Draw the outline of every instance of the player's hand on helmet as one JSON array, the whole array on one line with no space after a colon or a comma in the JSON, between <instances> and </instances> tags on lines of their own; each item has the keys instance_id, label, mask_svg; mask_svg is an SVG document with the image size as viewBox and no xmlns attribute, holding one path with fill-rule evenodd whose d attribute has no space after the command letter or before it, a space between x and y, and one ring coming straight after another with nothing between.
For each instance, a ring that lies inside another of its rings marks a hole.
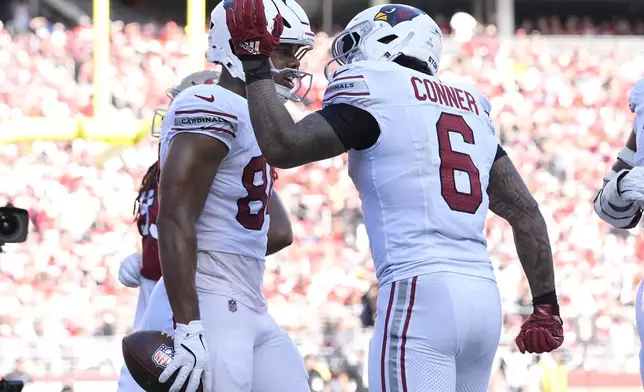
<instances>
[{"instance_id":1,"label":"player's hand on helmet","mask_svg":"<svg viewBox=\"0 0 644 392\"><path fill-rule=\"evenodd\" d=\"M563 320L557 315L553 314L552 305L534 305L534 311L523 324L519 333L515 340L516 345L521 353L539 353L550 352L561 346L564 340L563 331Z\"/></svg>"},{"instance_id":2,"label":"player's hand on helmet","mask_svg":"<svg viewBox=\"0 0 644 392\"><path fill-rule=\"evenodd\" d=\"M140 272L142 265L142 259L140 254L135 253L126 257L121 263L119 269L119 279L122 284L127 287L134 288L140 286L141 280L141 276Z\"/></svg>"},{"instance_id":3,"label":"player's hand on helmet","mask_svg":"<svg viewBox=\"0 0 644 392\"><path fill-rule=\"evenodd\" d=\"M620 195L623 199L625 201L629 203L636 202L644 202L644 167L636 166L620 179L618 183L618 188Z\"/></svg>"},{"instance_id":4,"label":"player's hand on helmet","mask_svg":"<svg viewBox=\"0 0 644 392\"><path fill-rule=\"evenodd\" d=\"M275 17L272 31L268 32L264 5L262 0L227 0L227 4L230 1L232 5L225 5L227 26L231 36L236 55L243 61L250 56L263 56L270 57L274 50L280 44L280 39L283 29L283 22L280 13Z\"/></svg>"},{"instance_id":5,"label":"player's hand on helmet","mask_svg":"<svg viewBox=\"0 0 644 392\"><path fill-rule=\"evenodd\" d=\"M158 379L160 383L165 383L176 371L177 375L168 392L179 392L183 385L187 383L187 387L185 392L195 392L202 382L204 392L210 392L211 388L211 373L205 331L201 321L195 320L186 325L177 323L174 338L174 354L173 358Z\"/></svg>"}]
</instances>

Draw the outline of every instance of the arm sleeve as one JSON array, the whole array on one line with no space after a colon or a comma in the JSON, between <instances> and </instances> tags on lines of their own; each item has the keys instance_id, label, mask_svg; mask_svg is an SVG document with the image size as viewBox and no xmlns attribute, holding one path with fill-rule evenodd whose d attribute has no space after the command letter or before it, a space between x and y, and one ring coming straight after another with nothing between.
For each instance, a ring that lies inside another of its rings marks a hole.
<instances>
[{"instance_id":1,"label":"arm sleeve","mask_svg":"<svg viewBox=\"0 0 644 392\"><path fill-rule=\"evenodd\" d=\"M222 97L216 97L213 103L206 102L204 98L209 98L214 96L191 92L192 89L188 89L176 98L178 101L175 106L170 121L168 134L171 138L180 133L194 133L206 135L218 139L230 150L232 142L236 138L238 125L238 118L230 108Z\"/></svg>"},{"instance_id":2,"label":"arm sleeve","mask_svg":"<svg viewBox=\"0 0 644 392\"><path fill-rule=\"evenodd\" d=\"M372 108L375 103L375 98L367 83L368 72L358 64L348 64L336 70L330 78L323 100L323 108L317 112L323 116L333 129L347 150L351 149L360 150L365 150L375 145L381 134L381 130Z\"/></svg>"},{"instance_id":3,"label":"arm sleeve","mask_svg":"<svg viewBox=\"0 0 644 392\"><path fill-rule=\"evenodd\" d=\"M497 149L496 154L494 160L495 162L499 159L505 156L507 156L507 152L499 145L497 145Z\"/></svg>"},{"instance_id":4,"label":"arm sleeve","mask_svg":"<svg viewBox=\"0 0 644 392\"><path fill-rule=\"evenodd\" d=\"M642 215L642 210L637 204L624 201L620 194L618 187L619 180L625 176L630 170L624 169L611 179L599 192L594 201L594 207L595 211L600 218L614 227L622 229L630 229L636 226L640 220Z\"/></svg>"},{"instance_id":5,"label":"arm sleeve","mask_svg":"<svg viewBox=\"0 0 644 392\"><path fill-rule=\"evenodd\" d=\"M339 103L326 106L318 112L330 125L346 149L364 150L374 145L377 141L380 135L380 129L377 120L367 111L357 107L344 103Z\"/></svg>"}]
</instances>

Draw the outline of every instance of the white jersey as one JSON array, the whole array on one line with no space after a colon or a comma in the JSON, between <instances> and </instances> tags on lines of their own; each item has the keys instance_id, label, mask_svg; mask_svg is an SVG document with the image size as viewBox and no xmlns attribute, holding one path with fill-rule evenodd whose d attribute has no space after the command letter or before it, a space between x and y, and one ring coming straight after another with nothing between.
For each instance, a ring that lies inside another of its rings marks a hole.
<instances>
[{"instance_id":1,"label":"white jersey","mask_svg":"<svg viewBox=\"0 0 644 392\"><path fill-rule=\"evenodd\" d=\"M340 67L332 76L324 97L324 105L344 103L369 111L379 123L381 134L375 145L365 150L349 150L349 173L359 193L377 276L381 285L415 276L442 271L454 272L495 279L484 234L488 203L487 189L490 171L497 152L497 139L489 118L490 104L474 87L443 83L439 79L387 62L362 61Z\"/></svg>"},{"instance_id":2,"label":"white jersey","mask_svg":"<svg viewBox=\"0 0 644 392\"><path fill-rule=\"evenodd\" d=\"M635 154L634 161L635 166L644 166L644 79L641 79L632 87L629 93L629 106L631 110L636 116L633 125L633 131L636 136L636 140L637 150Z\"/></svg>"},{"instance_id":3,"label":"white jersey","mask_svg":"<svg viewBox=\"0 0 644 392\"><path fill-rule=\"evenodd\" d=\"M633 123L633 132L635 132L636 140L637 150L634 157L634 166L644 166L644 108L641 111L637 113Z\"/></svg>"},{"instance_id":4,"label":"white jersey","mask_svg":"<svg viewBox=\"0 0 644 392\"><path fill-rule=\"evenodd\" d=\"M268 207L273 184L271 168L267 165L258 146L252 128L246 99L223 88L216 85L198 85L186 89L176 96L170 105L163 120L160 141L160 163L163 170L169 145L173 137L182 133L194 133L206 135L217 139L228 147L228 153L221 163L210 189L203 211L196 224L198 251L228 253L248 257L262 261L262 273L267 244L267 234L270 221Z\"/></svg>"}]
</instances>

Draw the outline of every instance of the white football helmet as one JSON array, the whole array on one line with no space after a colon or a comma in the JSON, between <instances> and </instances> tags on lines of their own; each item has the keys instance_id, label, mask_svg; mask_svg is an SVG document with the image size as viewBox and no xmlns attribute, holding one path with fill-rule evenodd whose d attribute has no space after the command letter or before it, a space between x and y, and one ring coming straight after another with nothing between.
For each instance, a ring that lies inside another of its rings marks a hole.
<instances>
[{"instance_id":1,"label":"white football helmet","mask_svg":"<svg viewBox=\"0 0 644 392\"><path fill-rule=\"evenodd\" d=\"M204 84L216 84L219 77L219 72L210 70L206 70L193 73L186 77L178 84L170 88L166 91L166 95L172 100L181 92L189 87ZM160 125L166 112L166 109L155 109L152 124L152 128L151 132L152 136L157 137L160 135Z\"/></svg>"},{"instance_id":2,"label":"white football helmet","mask_svg":"<svg viewBox=\"0 0 644 392\"><path fill-rule=\"evenodd\" d=\"M313 48L315 36L310 27L309 19L304 11L295 0L276 0L274 1L264 1L265 13L268 24L267 29L271 31L274 19L278 14L282 15L284 27L281 37L280 43L300 45L296 58L300 59ZM232 76L245 82L245 76L241 61L236 57L227 26L225 8L232 6L232 0L223 0L212 10L208 41L209 45L206 55L209 62L220 64L226 68ZM312 84L312 74L296 70L288 70L293 82L292 88L276 84L277 93L284 101L289 100L299 102L310 91ZM277 72L285 70L274 70Z\"/></svg>"},{"instance_id":3,"label":"white football helmet","mask_svg":"<svg viewBox=\"0 0 644 392\"><path fill-rule=\"evenodd\" d=\"M341 65L363 60L392 61L402 55L408 56L425 62L434 76L437 72L441 60L442 46L442 32L434 20L422 10L408 5L394 4L388 4L371 7L355 16L333 42L332 47L333 58L325 67L325 74L328 79L328 68L334 61Z\"/></svg>"}]
</instances>

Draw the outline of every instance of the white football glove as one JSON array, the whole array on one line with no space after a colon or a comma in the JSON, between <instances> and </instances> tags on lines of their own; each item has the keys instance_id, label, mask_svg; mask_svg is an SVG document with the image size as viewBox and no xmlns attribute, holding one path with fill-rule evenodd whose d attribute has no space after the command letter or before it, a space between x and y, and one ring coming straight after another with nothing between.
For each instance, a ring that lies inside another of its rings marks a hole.
<instances>
[{"instance_id":1,"label":"white football glove","mask_svg":"<svg viewBox=\"0 0 644 392\"><path fill-rule=\"evenodd\" d=\"M160 383L165 383L177 371L176 378L168 392L178 392L189 378L188 385L185 392L195 392L202 381L204 392L210 392L211 388L211 373L205 331L201 321L195 320L186 325L177 323L174 338L174 355L172 360L165 369L158 379Z\"/></svg>"},{"instance_id":2,"label":"white football glove","mask_svg":"<svg viewBox=\"0 0 644 392\"><path fill-rule=\"evenodd\" d=\"M644 167L640 166L636 166L627 173L624 177L619 180L618 187L620 195L624 201L629 203L636 202L644 202Z\"/></svg>"},{"instance_id":3,"label":"white football glove","mask_svg":"<svg viewBox=\"0 0 644 392\"><path fill-rule=\"evenodd\" d=\"M142 259L140 254L135 253L126 257L121 263L119 269L119 279L121 283L127 287L135 288L140 286L141 278L140 270L142 266Z\"/></svg>"}]
</instances>

